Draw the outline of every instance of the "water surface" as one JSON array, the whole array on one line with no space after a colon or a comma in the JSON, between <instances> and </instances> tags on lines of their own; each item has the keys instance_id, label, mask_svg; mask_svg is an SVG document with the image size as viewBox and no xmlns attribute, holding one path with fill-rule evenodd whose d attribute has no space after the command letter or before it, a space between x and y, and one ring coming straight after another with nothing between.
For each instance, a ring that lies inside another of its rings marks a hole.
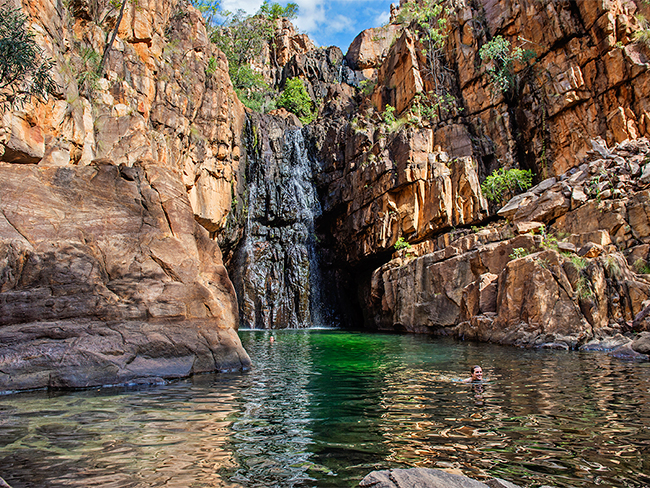
<instances>
[{"instance_id":1,"label":"water surface","mask_svg":"<svg viewBox=\"0 0 650 488\"><path fill-rule=\"evenodd\" d=\"M0 397L0 473L14 488L29 487L311 487L354 487L369 471L394 467L438 467L476 477L498 476L522 485L567 487L616 486L645 487L650 486L650 364L617 360L600 353L526 350L417 336L290 330L275 332L276 342L271 345L267 331L240 331L240 336L255 365L250 372L230 375L205 375L166 385L137 389L101 389L70 393L37 392ZM473 386L461 382L473 364L482 365L487 383Z\"/></svg>"}]
</instances>

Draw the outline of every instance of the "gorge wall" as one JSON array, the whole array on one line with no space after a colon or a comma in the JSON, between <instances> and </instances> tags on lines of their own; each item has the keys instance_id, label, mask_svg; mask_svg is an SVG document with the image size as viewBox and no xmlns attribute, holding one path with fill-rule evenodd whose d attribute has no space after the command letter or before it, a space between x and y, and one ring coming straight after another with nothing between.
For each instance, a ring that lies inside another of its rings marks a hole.
<instances>
[{"instance_id":1,"label":"gorge wall","mask_svg":"<svg viewBox=\"0 0 650 488\"><path fill-rule=\"evenodd\" d=\"M631 2L495 2L454 2L442 63L447 67L439 80L433 79L423 49L412 30L393 24L361 33L349 49L346 60L359 79L368 80L355 99L335 92L324 103L323 116L308 128L315 154L322 165L319 190L323 198L322 237L329 240L333 282L344 288L340 301L357 291L366 326L383 330L452 334L459 337L530 346L609 348L599 339L648 329L638 315L647 310L649 291L646 273L648 259L647 212L648 163L646 145L648 47L635 39L637 6ZM498 35L535 52L535 62L515 63L510 92L495 91L479 49ZM500 209L483 198L479 182L499 166L532 169L537 187ZM433 119L425 120L416 108L419 96L433 90L439 82L453 98ZM383 113L387 105L404 118L401 127ZM398 239L409 242L413 247L393 254ZM620 336L614 345L630 341Z\"/></svg>"},{"instance_id":2,"label":"gorge wall","mask_svg":"<svg viewBox=\"0 0 650 488\"><path fill-rule=\"evenodd\" d=\"M246 368L250 362L236 335L237 324L259 327L310 326L318 315L328 324L438 334L526 346L612 348L648 329L650 225L649 192L648 48L636 39L638 6L629 1L452 1L439 77L433 77L414 26L397 22L361 33L345 55L337 48L319 49L285 20L278 20L275 40L256 65L269 83L281 90L289 78L301 77L319 113L315 121L304 127L296 117L282 109L259 117L246 112L229 81L227 59L209 41L200 13L182 0L128 2L102 76L93 75L109 34L117 23L118 9L105 0L74 0L67 5L47 0L22 0L37 41L53 60L58 92L44 104L35 102L2 113L0 136L0 390L154 381L206 371ZM494 91L479 49L498 35L535 52L535 60L514 65L512 91ZM499 166L532 169L536 186L502 207L485 199L479 184ZM424 118L422 96L441 87L453 98ZM638 343L625 354L649 353ZM411 247L395 252L398 239ZM309 285L322 279L321 291Z\"/></svg>"},{"instance_id":3,"label":"gorge wall","mask_svg":"<svg viewBox=\"0 0 650 488\"><path fill-rule=\"evenodd\" d=\"M95 74L109 34L117 23L118 9L109 1L50 2L46 0L18 3L28 15L36 40L54 62L53 73L59 91L44 104L36 101L3 113L0 150L0 390L153 382L202 372L239 370L251 364L237 336L238 314L236 295L214 238L217 234L223 242L238 241L241 229L229 221L237 214L235 195L242 192L241 135L246 113L230 85L225 56L210 46L200 13L181 1L128 3L102 77Z\"/></svg>"}]
</instances>

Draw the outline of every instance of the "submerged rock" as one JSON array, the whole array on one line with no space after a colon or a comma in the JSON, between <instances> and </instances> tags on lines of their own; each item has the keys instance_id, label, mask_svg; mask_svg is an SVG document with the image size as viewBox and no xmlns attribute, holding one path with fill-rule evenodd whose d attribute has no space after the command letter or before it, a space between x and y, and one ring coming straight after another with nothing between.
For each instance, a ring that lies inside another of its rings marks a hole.
<instances>
[{"instance_id":1,"label":"submerged rock","mask_svg":"<svg viewBox=\"0 0 650 488\"><path fill-rule=\"evenodd\" d=\"M420 468L413 468L409 469L395 469L378 471L374 471L365 477L359 484L360 487L367 488L486 488L519 488L518 486L503 480L497 479L489 480L493 483L483 483L464 476L450 473L438 469Z\"/></svg>"}]
</instances>

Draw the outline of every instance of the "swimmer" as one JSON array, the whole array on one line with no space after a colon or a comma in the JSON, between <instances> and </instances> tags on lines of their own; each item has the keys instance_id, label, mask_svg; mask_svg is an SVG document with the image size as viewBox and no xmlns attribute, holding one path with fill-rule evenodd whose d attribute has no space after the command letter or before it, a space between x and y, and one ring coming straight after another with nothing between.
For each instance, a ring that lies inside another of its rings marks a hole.
<instances>
[{"instance_id":1,"label":"swimmer","mask_svg":"<svg viewBox=\"0 0 650 488\"><path fill-rule=\"evenodd\" d=\"M471 377L464 380L462 381L466 383L482 382L483 378L482 368L480 366L476 365L471 368Z\"/></svg>"},{"instance_id":2,"label":"swimmer","mask_svg":"<svg viewBox=\"0 0 650 488\"><path fill-rule=\"evenodd\" d=\"M273 344L275 341L275 339L273 335L271 335L269 341L270 339L270 344Z\"/></svg>"}]
</instances>

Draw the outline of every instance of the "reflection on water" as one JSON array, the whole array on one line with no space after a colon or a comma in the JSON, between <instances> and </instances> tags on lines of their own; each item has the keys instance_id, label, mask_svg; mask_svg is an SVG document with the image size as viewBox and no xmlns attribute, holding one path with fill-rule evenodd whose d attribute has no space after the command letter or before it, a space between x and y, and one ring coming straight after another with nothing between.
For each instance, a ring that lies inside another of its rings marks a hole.
<instances>
[{"instance_id":1,"label":"reflection on water","mask_svg":"<svg viewBox=\"0 0 650 488\"><path fill-rule=\"evenodd\" d=\"M208 375L159 387L133 390L115 389L56 394L42 392L0 397L0 475L15 487L335 487L353 486L372 469L419 466L457 470L473 477L500 476L522 485L647 487L650 483L650 364L614 360L604 355L557 351L533 351L412 336L351 333L336 331L286 331L276 331L276 342L271 344L266 331L242 331L240 335L255 364L249 373L230 375ZM472 364L481 364L488 382L478 385L462 384Z\"/></svg>"}]
</instances>

